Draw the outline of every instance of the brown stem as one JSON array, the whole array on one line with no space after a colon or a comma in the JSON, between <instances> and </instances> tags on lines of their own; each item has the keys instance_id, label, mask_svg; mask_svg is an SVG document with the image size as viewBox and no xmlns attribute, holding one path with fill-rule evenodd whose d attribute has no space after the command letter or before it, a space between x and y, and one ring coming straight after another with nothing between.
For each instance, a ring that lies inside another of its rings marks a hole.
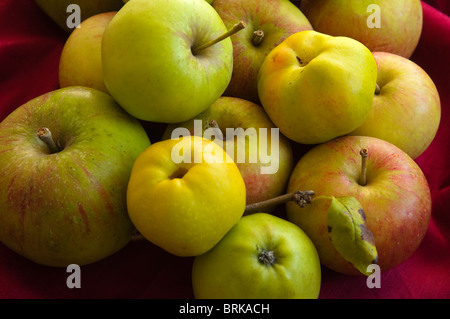
<instances>
[{"instance_id":1,"label":"brown stem","mask_svg":"<svg viewBox=\"0 0 450 319\"><path fill-rule=\"evenodd\" d=\"M209 128L217 128L218 130L219 126L218 123L213 119L209 119L211 120L206 121L203 128L205 130Z\"/></svg>"},{"instance_id":2,"label":"brown stem","mask_svg":"<svg viewBox=\"0 0 450 319\"><path fill-rule=\"evenodd\" d=\"M207 120L203 125L203 132L204 132L209 129L213 129L214 135L214 139L217 138L221 140L222 142L224 139L224 134L220 128L218 124L214 119L209 119L211 120Z\"/></svg>"},{"instance_id":3,"label":"brown stem","mask_svg":"<svg viewBox=\"0 0 450 319\"><path fill-rule=\"evenodd\" d=\"M364 148L360 151L361 159L361 171L359 184L364 187L367 183L366 173L367 169L367 164L368 150Z\"/></svg>"},{"instance_id":4,"label":"brown stem","mask_svg":"<svg viewBox=\"0 0 450 319\"><path fill-rule=\"evenodd\" d=\"M378 83L376 83L375 95L379 95L381 91L380 85L379 87Z\"/></svg>"},{"instance_id":5,"label":"brown stem","mask_svg":"<svg viewBox=\"0 0 450 319\"><path fill-rule=\"evenodd\" d=\"M134 234L131 237L131 242L139 242L145 240L146 240L144 236L142 234L138 233Z\"/></svg>"},{"instance_id":6,"label":"brown stem","mask_svg":"<svg viewBox=\"0 0 450 319\"><path fill-rule=\"evenodd\" d=\"M290 201L295 201L300 207L304 207L311 202L311 197L314 196L314 191L295 191L297 192L290 193L256 203L248 204L245 209L245 214L249 213L253 213L262 211L266 208L272 206L281 204L286 203Z\"/></svg>"},{"instance_id":7,"label":"brown stem","mask_svg":"<svg viewBox=\"0 0 450 319\"><path fill-rule=\"evenodd\" d=\"M48 128L44 127L43 128L39 128L37 132L37 136L46 144L50 151L50 153L56 153L60 151L59 147L57 146L52 137L51 131Z\"/></svg>"},{"instance_id":8,"label":"brown stem","mask_svg":"<svg viewBox=\"0 0 450 319\"><path fill-rule=\"evenodd\" d=\"M240 22L236 24L226 32L218 37L203 44L197 47L193 48L192 49L192 53L195 55L202 50L215 44L232 35L244 28L245 28L245 24L241 21Z\"/></svg>"},{"instance_id":9,"label":"brown stem","mask_svg":"<svg viewBox=\"0 0 450 319\"><path fill-rule=\"evenodd\" d=\"M254 30L252 41L253 45L258 46L261 44L264 37L264 31L262 30L256 30L255 32Z\"/></svg>"},{"instance_id":10,"label":"brown stem","mask_svg":"<svg viewBox=\"0 0 450 319\"><path fill-rule=\"evenodd\" d=\"M267 207L274 205L282 204L287 202L292 201L296 202L300 207L304 207L311 203L312 198L315 194L314 191L298 191L286 194L263 201L257 203L249 204L246 206L244 214L250 213L254 213L262 211ZM259 261L265 264L274 264L275 258L272 251L264 251L258 257ZM140 233L136 233L131 236L131 242L139 242L146 239Z\"/></svg>"}]
</instances>

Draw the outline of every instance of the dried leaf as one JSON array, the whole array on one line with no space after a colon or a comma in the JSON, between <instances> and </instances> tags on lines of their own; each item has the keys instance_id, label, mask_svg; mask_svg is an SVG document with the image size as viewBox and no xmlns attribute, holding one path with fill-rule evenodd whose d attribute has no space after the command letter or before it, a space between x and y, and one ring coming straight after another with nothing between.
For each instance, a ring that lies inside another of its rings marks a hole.
<instances>
[{"instance_id":1,"label":"dried leaf","mask_svg":"<svg viewBox=\"0 0 450 319\"><path fill-rule=\"evenodd\" d=\"M365 215L362 206L356 198L352 197L345 197L337 198L333 197L328 211L327 220L327 224L330 238L334 247L341 255L345 259L357 268L363 275L371 275L367 270L368 266L377 262L378 256L373 235L371 231L367 228Z\"/></svg>"}]
</instances>

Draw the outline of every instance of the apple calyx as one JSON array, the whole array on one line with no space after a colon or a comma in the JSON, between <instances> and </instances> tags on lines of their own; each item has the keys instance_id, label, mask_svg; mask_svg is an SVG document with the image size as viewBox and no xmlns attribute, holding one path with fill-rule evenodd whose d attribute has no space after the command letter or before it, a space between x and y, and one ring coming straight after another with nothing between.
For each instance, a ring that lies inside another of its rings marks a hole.
<instances>
[{"instance_id":1,"label":"apple calyx","mask_svg":"<svg viewBox=\"0 0 450 319\"><path fill-rule=\"evenodd\" d=\"M52 137L51 131L47 128L46 127L42 127L37 130L37 135L41 141L42 140L45 143L50 151L51 154L60 152L61 150L56 144Z\"/></svg>"},{"instance_id":2,"label":"apple calyx","mask_svg":"<svg viewBox=\"0 0 450 319\"><path fill-rule=\"evenodd\" d=\"M265 265L270 266L274 264L276 260L275 256L273 251L271 251L265 250L261 252L258 257L258 261Z\"/></svg>"},{"instance_id":3,"label":"apple calyx","mask_svg":"<svg viewBox=\"0 0 450 319\"><path fill-rule=\"evenodd\" d=\"M300 65L302 67L306 66L308 63L303 61L299 56L296 56L296 58Z\"/></svg>"},{"instance_id":4,"label":"apple calyx","mask_svg":"<svg viewBox=\"0 0 450 319\"><path fill-rule=\"evenodd\" d=\"M362 186L366 186L367 182L367 178L366 174L367 170L367 164L368 150L364 148L360 150L361 160L361 171L359 183Z\"/></svg>"},{"instance_id":5,"label":"apple calyx","mask_svg":"<svg viewBox=\"0 0 450 319\"><path fill-rule=\"evenodd\" d=\"M243 21L240 21L240 22L236 24L232 27L229 30L218 37L205 43L191 49L193 55L196 55L201 51L219 42L228 37L245 28L245 25Z\"/></svg>"},{"instance_id":6,"label":"apple calyx","mask_svg":"<svg viewBox=\"0 0 450 319\"><path fill-rule=\"evenodd\" d=\"M265 208L275 205L286 203L290 201L294 201L298 205L301 207L305 207L307 205L311 203L312 197L315 194L314 191L308 190L310 191L298 191L286 194L279 196L263 201L255 203L249 204L246 206L244 214L253 213L264 211Z\"/></svg>"},{"instance_id":7,"label":"apple calyx","mask_svg":"<svg viewBox=\"0 0 450 319\"><path fill-rule=\"evenodd\" d=\"M264 37L264 31L262 30L257 30L253 32L252 44L255 46L259 46L262 42Z\"/></svg>"},{"instance_id":8,"label":"apple calyx","mask_svg":"<svg viewBox=\"0 0 450 319\"><path fill-rule=\"evenodd\" d=\"M188 171L189 170L183 167L180 167L174 171L168 178L172 180L177 178L180 179L184 177L184 176Z\"/></svg>"}]
</instances>

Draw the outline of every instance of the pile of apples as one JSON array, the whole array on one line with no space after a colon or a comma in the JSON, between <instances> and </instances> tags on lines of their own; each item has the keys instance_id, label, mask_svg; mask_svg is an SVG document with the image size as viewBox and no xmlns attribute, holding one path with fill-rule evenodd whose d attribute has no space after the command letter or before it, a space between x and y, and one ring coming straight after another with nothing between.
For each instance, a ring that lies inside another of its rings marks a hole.
<instances>
[{"instance_id":1,"label":"pile of apples","mask_svg":"<svg viewBox=\"0 0 450 319\"><path fill-rule=\"evenodd\" d=\"M439 95L433 82L423 69L409 59L419 40L422 28L422 8L419 0L382 0L360 1L326 0L304 1L272 0L129 0L116 11L91 14L70 34L61 55L59 78L61 88L42 95L17 108L0 125L0 242L38 264L61 267L71 264L86 265L105 258L128 245L134 236L146 240L177 256L194 256L192 281L195 298L318 298L321 284L321 265L346 275L370 275L369 265L377 264L383 272L405 261L419 246L427 230L431 213L431 196L425 176L414 160L428 148L438 129L441 113ZM163 136L157 140L143 127L158 123L166 125ZM246 145L240 155L235 145Z\"/></svg>"}]
</instances>

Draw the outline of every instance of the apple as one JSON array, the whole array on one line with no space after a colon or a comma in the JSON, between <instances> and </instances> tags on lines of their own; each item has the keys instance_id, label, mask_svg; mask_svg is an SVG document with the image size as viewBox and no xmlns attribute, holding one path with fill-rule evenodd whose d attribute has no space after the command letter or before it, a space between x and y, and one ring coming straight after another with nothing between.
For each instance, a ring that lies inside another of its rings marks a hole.
<instances>
[{"instance_id":1,"label":"apple","mask_svg":"<svg viewBox=\"0 0 450 319\"><path fill-rule=\"evenodd\" d=\"M127 112L138 119L154 122L175 123L187 120L202 112L221 96L230 81L233 61L232 44L225 26L217 12L204 0L134 0L126 3L111 21L105 30L102 45L102 61L105 85L110 93ZM244 26L237 21L237 29L230 30L231 34Z\"/></svg>"},{"instance_id":2,"label":"apple","mask_svg":"<svg viewBox=\"0 0 450 319\"><path fill-rule=\"evenodd\" d=\"M297 32L305 30L312 30L312 26L300 10L288 0L215 0L213 6L219 14L227 27L229 28L238 20L242 20L247 26L245 29L231 36L233 47L233 71L231 80L224 94L224 95L238 97L257 103L259 103L257 87L257 78L260 67L268 53L290 35Z\"/></svg>"},{"instance_id":3,"label":"apple","mask_svg":"<svg viewBox=\"0 0 450 319\"><path fill-rule=\"evenodd\" d=\"M291 202L286 204L287 219L302 228L316 246L322 265L340 273L356 275L361 273L338 253L331 242L327 225L327 213L331 203L329 196L340 197L354 197L361 205L364 212L367 227L373 235L378 255L378 264L382 272L395 267L407 259L419 246L428 228L431 212L431 196L427 181L419 166L403 151L391 143L374 137L354 136L344 136L316 146L301 158L295 167L288 183L288 192L307 189L313 190L315 194L310 204L302 208ZM361 156L361 150L367 150L366 156Z\"/></svg>"},{"instance_id":4,"label":"apple","mask_svg":"<svg viewBox=\"0 0 450 319\"><path fill-rule=\"evenodd\" d=\"M127 192L127 205L130 218L141 235L149 241L170 253L179 256L196 256L204 253L213 247L238 221L244 212L246 193L244 181L236 165L223 149L213 141L197 136L189 136L178 139L170 139L154 143L139 155L134 164L129 181Z\"/></svg>"},{"instance_id":5,"label":"apple","mask_svg":"<svg viewBox=\"0 0 450 319\"><path fill-rule=\"evenodd\" d=\"M186 128L190 135L198 135L206 137L205 131L214 127L210 123L215 123L215 127L220 130L214 137L216 142L227 151L236 164L244 180L246 187L246 203L249 204L262 201L280 195L285 192L286 186L293 167L293 158L291 146L289 140L280 134L261 107L255 103L239 98L222 96L207 109L191 120L181 123L168 125L163 135L163 139L169 139L177 128Z\"/></svg>"},{"instance_id":6,"label":"apple","mask_svg":"<svg viewBox=\"0 0 450 319\"><path fill-rule=\"evenodd\" d=\"M138 121L126 114L110 96L95 89L80 87L70 87L56 90L38 97L19 107L0 123L0 164L2 168L0 174L0 241L15 252L37 263L50 266L66 267L70 264L84 265L98 261L118 251L128 243L135 229L127 213L126 202L126 190L133 163L138 156L150 143L148 136Z\"/></svg>"},{"instance_id":7,"label":"apple","mask_svg":"<svg viewBox=\"0 0 450 319\"><path fill-rule=\"evenodd\" d=\"M114 11L118 11L124 4L122 0L34 0L39 7L56 23L64 30L70 34L74 29L67 26L67 21L72 14L76 14L79 13L74 11L68 6L73 5L78 5L80 9L79 11L80 15L80 22L81 22L92 16L102 13Z\"/></svg>"},{"instance_id":8,"label":"apple","mask_svg":"<svg viewBox=\"0 0 450 319\"><path fill-rule=\"evenodd\" d=\"M104 83L103 76L101 58L101 44L104 31L107 25L117 12L113 11L99 14L90 17L81 23L81 27L74 30L67 39L62 51L59 64L59 83L61 88L71 86L79 86L90 87L108 93Z\"/></svg>"},{"instance_id":9,"label":"apple","mask_svg":"<svg viewBox=\"0 0 450 319\"><path fill-rule=\"evenodd\" d=\"M427 73L418 65L410 60L398 55L385 52L373 52L378 68L378 74L377 79L378 89L374 98L373 106L364 123L348 135L362 135L376 137L387 141L395 145L407 153L411 158L415 159L425 151L434 139L440 123L441 109L439 94L434 83Z\"/></svg>"},{"instance_id":10,"label":"apple","mask_svg":"<svg viewBox=\"0 0 450 319\"><path fill-rule=\"evenodd\" d=\"M423 12L420 0L314 0L302 0L299 6L309 20L316 31L335 36L345 36L353 38L363 43L372 51L377 51L393 53L408 58L413 54L421 35L423 22Z\"/></svg>"},{"instance_id":11,"label":"apple","mask_svg":"<svg viewBox=\"0 0 450 319\"><path fill-rule=\"evenodd\" d=\"M192 280L194 295L196 299L316 299L319 295L321 283L321 267L317 251L312 242L301 229L287 220L265 213L256 213L251 215L244 216L225 236L216 246L205 254L195 257L192 270Z\"/></svg>"},{"instance_id":12,"label":"apple","mask_svg":"<svg viewBox=\"0 0 450 319\"><path fill-rule=\"evenodd\" d=\"M349 133L361 125L366 118L372 106L376 86L377 66L372 54L362 43L347 37L334 37L314 31L301 31L290 36L271 51L265 59L261 67L258 80L258 90L261 103L270 118L285 136L298 143L305 144L319 144Z\"/></svg>"}]
</instances>

